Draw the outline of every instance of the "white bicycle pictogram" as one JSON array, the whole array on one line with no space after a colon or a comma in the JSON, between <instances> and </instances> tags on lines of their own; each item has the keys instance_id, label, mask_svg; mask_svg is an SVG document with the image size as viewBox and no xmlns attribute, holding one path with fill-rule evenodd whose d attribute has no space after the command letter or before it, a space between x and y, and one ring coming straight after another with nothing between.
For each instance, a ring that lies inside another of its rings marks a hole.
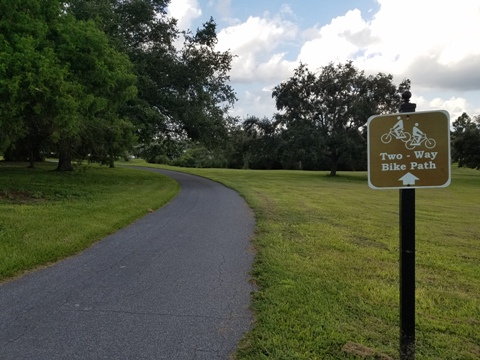
<instances>
[{"instance_id":1,"label":"white bicycle pictogram","mask_svg":"<svg viewBox=\"0 0 480 360\"><path fill-rule=\"evenodd\" d=\"M436 141L432 138L428 138L424 132L419 129L419 123L415 123L415 125L412 130L412 134L404 130L403 125L403 121L399 115L397 118L397 123L386 133L381 136L381 140L385 145L391 142L393 138L400 140L405 143L405 147L409 150L411 150L418 146L424 144L426 148L431 149L436 146Z\"/></svg>"},{"instance_id":2,"label":"white bicycle pictogram","mask_svg":"<svg viewBox=\"0 0 480 360\"><path fill-rule=\"evenodd\" d=\"M381 137L381 141L385 144L387 144L391 142L392 138L398 139L406 143L407 142L411 139L411 134L407 132L403 131L403 129L399 130L395 130L394 128L391 128L388 133L383 134Z\"/></svg>"},{"instance_id":3,"label":"white bicycle pictogram","mask_svg":"<svg viewBox=\"0 0 480 360\"><path fill-rule=\"evenodd\" d=\"M405 147L410 150L411 150L418 146L422 145L422 143L424 144L426 148L431 149L435 147L436 145L436 141L432 138L428 138L424 133L419 136L415 136L405 143Z\"/></svg>"}]
</instances>

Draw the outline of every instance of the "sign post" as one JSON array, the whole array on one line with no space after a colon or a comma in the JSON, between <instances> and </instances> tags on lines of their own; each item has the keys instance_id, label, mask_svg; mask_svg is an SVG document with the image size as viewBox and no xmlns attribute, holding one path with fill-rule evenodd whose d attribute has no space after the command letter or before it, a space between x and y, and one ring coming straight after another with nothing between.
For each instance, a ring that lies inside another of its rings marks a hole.
<instances>
[{"instance_id":1,"label":"sign post","mask_svg":"<svg viewBox=\"0 0 480 360\"><path fill-rule=\"evenodd\" d=\"M415 112L416 105L409 102L411 94L408 90L402 96L405 102L401 105L399 114L371 116L368 121L368 176L369 186L374 189L399 189L400 263L400 360L413 360L415 356L415 188L424 188L447 187L450 183L450 125L449 116L446 111L420 112Z\"/></svg>"},{"instance_id":2,"label":"sign post","mask_svg":"<svg viewBox=\"0 0 480 360\"><path fill-rule=\"evenodd\" d=\"M400 255L400 359L413 360L415 356L415 189L399 189L399 197ZM399 109L400 113L415 112L416 104L410 103L411 93L405 92L402 96L404 102ZM400 178L404 185L414 185L416 181L421 180L409 172Z\"/></svg>"}]
</instances>

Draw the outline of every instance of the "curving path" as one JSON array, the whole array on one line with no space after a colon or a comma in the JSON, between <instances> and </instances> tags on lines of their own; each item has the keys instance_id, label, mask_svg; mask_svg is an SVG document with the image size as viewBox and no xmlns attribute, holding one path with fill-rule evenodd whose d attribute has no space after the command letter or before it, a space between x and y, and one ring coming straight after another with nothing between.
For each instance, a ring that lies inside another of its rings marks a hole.
<instances>
[{"instance_id":1,"label":"curving path","mask_svg":"<svg viewBox=\"0 0 480 360\"><path fill-rule=\"evenodd\" d=\"M234 349L244 332L250 328L252 318L248 308L253 286L248 282L253 256L249 241L254 229L254 216L244 201L237 193L215 182L196 176L162 170L144 169L163 173L177 180L182 188L178 196L162 208L103 240L79 255L0 286L0 360L111 359L225 360Z\"/></svg>"}]
</instances>

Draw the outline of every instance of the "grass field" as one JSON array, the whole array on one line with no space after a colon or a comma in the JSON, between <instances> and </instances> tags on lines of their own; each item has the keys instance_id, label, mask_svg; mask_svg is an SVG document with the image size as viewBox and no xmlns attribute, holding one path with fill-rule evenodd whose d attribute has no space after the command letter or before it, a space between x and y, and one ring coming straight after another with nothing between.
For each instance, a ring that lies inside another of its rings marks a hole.
<instances>
[{"instance_id":1,"label":"grass field","mask_svg":"<svg viewBox=\"0 0 480 360\"><path fill-rule=\"evenodd\" d=\"M158 208L175 196L179 189L178 184L166 177L154 173L118 168L112 169L96 166L81 166L74 172L59 173L54 171L56 164L37 164L37 169L28 169L25 164L12 164L0 162L0 281L7 279L39 266L45 265L76 253L109 234L125 226L154 209Z\"/></svg>"},{"instance_id":2,"label":"grass field","mask_svg":"<svg viewBox=\"0 0 480 360\"><path fill-rule=\"evenodd\" d=\"M256 316L255 327L244 338L236 355L238 360L283 359L325 359L398 358L399 326L399 305L398 190L381 191L368 189L366 173L342 173L334 179L323 172L227 170L213 169L176 169L211 178L239 191L255 211L257 223L256 235L253 241L257 250L256 260L252 276L260 288L253 296L252 306ZM417 190L417 266L416 321L417 359L480 359L480 231L480 172L472 170L453 168L452 184L449 188ZM1 213L13 212L1 226L0 235L9 230L22 214L14 214L25 205L11 204L2 199L0 206ZM88 199L88 185L77 196ZM47 207L54 200L28 206ZM98 174L105 177L109 169L102 169ZM91 227L89 219L82 222L85 228ZM59 208L72 200L60 200ZM25 237L14 236L10 242L15 239L23 241ZM141 172L131 172L132 176L143 176ZM81 172L67 176L81 177ZM33 184L30 192L36 193Z\"/></svg>"},{"instance_id":3,"label":"grass field","mask_svg":"<svg viewBox=\"0 0 480 360\"><path fill-rule=\"evenodd\" d=\"M214 179L238 190L253 208L257 217L257 232L254 242L258 251L253 275L260 289L254 296L253 308L257 316L254 330L246 336L237 355L237 359L355 359L371 352L370 358L398 358L399 328L399 218L398 190L381 191L368 189L366 173L345 173L334 179L321 172L184 169L190 172ZM452 185L444 189L420 189L416 191L416 273L416 351L417 359L480 359L480 173L474 170L454 168Z\"/></svg>"}]
</instances>

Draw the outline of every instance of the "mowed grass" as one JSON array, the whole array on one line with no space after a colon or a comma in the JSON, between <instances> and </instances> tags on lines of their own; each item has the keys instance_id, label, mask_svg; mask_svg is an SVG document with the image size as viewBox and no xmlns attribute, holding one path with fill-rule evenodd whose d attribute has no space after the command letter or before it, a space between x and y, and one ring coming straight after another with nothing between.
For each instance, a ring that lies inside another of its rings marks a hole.
<instances>
[{"instance_id":1,"label":"mowed grass","mask_svg":"<svg viewBox=\"0 0 480 360\"><path fill-rule=\"evenodd\" d=\"M182 169L223 183L239 191L256 212L257 228L254 243L258 252L252 276L260 289L254 294L252 306L256 316L255 328L244 337L235 359L249 360L270 359L324 359L399 358L399 190L378 191L367 187L367 173L342 173L334 179L323 172ZM453 168L452 186L444 189L416 189L416 359L480 359L480 173L474 170Z\"/></svg>"},{"instance_id":2,"label":"mowed grass","mask_svg":"<svg viewBox=\"0 0 480 360\"><path fill-rule=\"evenodd\" d=\"M57 164L41 163L34 169L28 169L26 164L15 164L0 162L0 282L40 266L48 264L77 253L109 234L114 232L153 210L158 208L175 196L179 189L178 184L169 178L158 174L130 169L117 168L113 169L97 166L79 166L75 172L53 172Z\"/></svg>"},{"instance_id":3,"label":"mowed grass","mask_svg":"<svg viewBox=\"0 0 480 360\"><path fill-rule=\"evenodd\" d=\"M239 360L281 359L328 359L399 358L399 301L398 190L381 191L368 189L366 173L341 173L335 179L324 172L224 170L218 169L186 169L170 168L211 178L239 191L255 211L257 223L256 234L253 240L257 253L252 276L259 288L253 295L252 307L256 318L253 329L244 337L234 357ZM452 186L444 189L424 189L416 191L417 274L416 313L416 359L480 359L480 172L472 170L453 168ZM9 242L55 237L55 218L49 220L49 226L34 228L24 233L23 217L27 217L28 209L58 207L58 214L65 214L76 205L78 213L85 213L90 206L90 216L79 221L85 232L94 232L97 239L104 220L95 225L94 218L100 209L110 209L102 217L110 217L109 211L128 212L130 207L125 201L109 202L119 192L109 188L113 185L128 188L135 198L150 181L140 179L151 174L126 169L88 168L84 174L80 172L61 175L70 179L91 174L93 181L85 181L84 186L65 186L58 196L47 191L49 186L29 182L21 168L17 181L10 181L20 188L20 181L30 184L30 192L38 191L47 201L34 204L10 204L5 199L1 204L1 243L6 230L14 234ZM69 228L78 222L74 216L66 216L63 227ZM119 175L131 177L130 185L117 184ZM52 248L69 241L68 230ZM140 201L139 213L152 206ZM12 211L7 228L3 215ZM107 232L123 225L126 221L110 227ZM47 221L48 213L39 214ZM97 199L95 207L88 203ZM143 161L133 164L146 165Z\"/></svg>"}]
</instances>

